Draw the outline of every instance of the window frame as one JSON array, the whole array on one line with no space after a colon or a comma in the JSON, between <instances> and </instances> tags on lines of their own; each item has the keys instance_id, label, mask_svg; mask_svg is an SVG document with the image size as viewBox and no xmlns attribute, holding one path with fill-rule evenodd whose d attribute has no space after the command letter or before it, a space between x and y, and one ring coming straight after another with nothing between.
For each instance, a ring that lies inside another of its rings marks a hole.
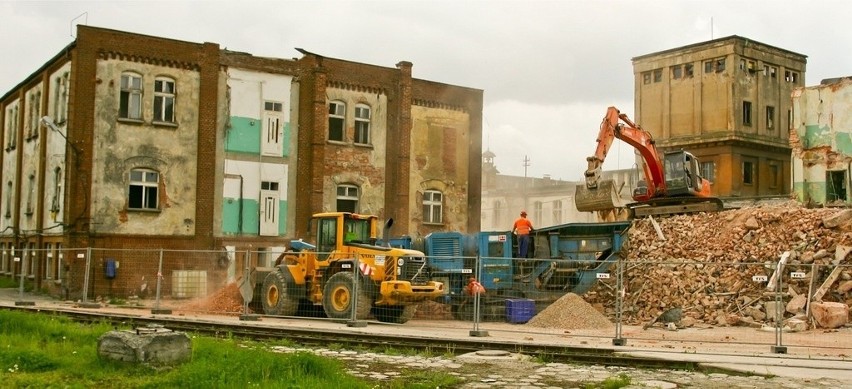
<instances>
[{"instance_id":1,"label":"window frame","mask_svg":"<svg viewBox=\"0 0 852 389\"><path fill-rule=\"evenodd\" d=\"M346 130L346 103L339 100L331 100L328 105L328 132L327 136L329 141L338 142L345 142L346 140L345 136ZM337 139L331 135L339 135L339 139Z\"/></svg>"},{"instance_id":2,"label":"window frame","mask_svg":"<svg viewBox=\"0 0 852 389\"><path fill-rule=\"evenodd\" d=\"M709 181L712 185L715 180L715 161L701 161L699 166L700 172L700 176L705 179Z\"/></svg>"},{"instance_id":3,"label":"window frame","mask_svg":"<svg viewBox=\"0 0 852 389\"><path fill-rule=\"evenodd\" d=\"M163 76L159 76L154 79L153 100L153 122L157 123L176 124L176 118L175 109L177 101L176 80L170 77ZM167 86L171 85L171 91L163 90L163 86Z\"/></svg>"},{"instance_id":4,"label":"window frame","mask_svg":"<svg viewBox=\"0 0 852 389\"><path fill-rule=\"evenodd\" d=\"M776 129L775 122L776 124L775 111L774 106L765 106L766 113L765 111L766 129L768 131L773 131Z\"/></svg>"},{"instance_id":5,"label":"window frame","mask_svg":"<svg viewBox=\"0 0 852 389\"><path fill-rule=\"evenodd\" d=\"M745 185L754 185L754 163L750 161L742 161L742 183Z\"/></svg>"},{"instance_id":6,"label":"window frame","mask_svg":"<svg viewBox=\"0 0 852 389\"><path fill-rule=\"evenodd\" d=\"M128 174L128 198L127 209L135 211L160 211L159 194L160 173L156 170L145 168L133 168ZM140 178L135 178L134 173L142 174ZM138 188L139 193L135 193L134 188ZM137 195L139 200L134 200Z\"/></svg>"},{"instance_id":7,"label":"window frame","mask_svg":"<svg viewBox=\"0 0 852 389\"><path fill-rule=\"evenodd\" d=\"M423 215L423 224L443 224L443 194L441 191L434 189L424 190L422 199Z\"/></svg>"},{"instance_id":8,"label":"window frame","mask_svg":"<svg viewBox=\"0 0 852 389\"><path fill-rule=\"evenodd\" d=\"M336 188L336 210L339 212L344 211L341 206L341 202L352 202L351 212L358 213L358 209L360 201L360 189L357 185L349 184L339 184Z\"/></svg>"},{"instance_id":9,"label":"window frame","mask_svg":"<svg viewBox=\"0 0 852 389\"><path fill-rule=\"evenodd\" d=\"M120 120L135 121L141 122L143 119L143 101L144 91L143 78L141 74L133 72L125 72L120 75L119 92L119 104L118 117ZM134 81L138 81L138 87L136 87ZM133 105L135 101L136 106Z\"/></svg>"},{"instance_id":10,"label":"window frame","mask_svg":"<svg viewBox=\"0 0 852 389\"><path fill-rule=\"evenodd\" d=\"M752 102L744 100L742 104L742 125L751 127L753 122L752 117Z\"/></svg>"},{"instance_id":11,"label":"window frame","mask_svg":"<svg viewBox=\"0 0 852 389\"><path fill-rule=\"evenodd\" d=\"M370 106L365 104L355 104L355 113L354 117L355 123L355 127L353 143L361 145L371 145L371 128L372 110Z\"/></svg>"}]
</instances>

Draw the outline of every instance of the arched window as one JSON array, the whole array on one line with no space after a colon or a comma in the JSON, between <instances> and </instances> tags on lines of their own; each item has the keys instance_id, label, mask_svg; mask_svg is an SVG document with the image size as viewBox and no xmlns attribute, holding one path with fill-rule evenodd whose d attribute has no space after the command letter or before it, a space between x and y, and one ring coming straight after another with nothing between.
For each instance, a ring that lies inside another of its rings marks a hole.
<instances>
[{"instance_id":1,"label":"arched window","mask_svg":"<svg viewBox=\"0 0 852 389\"><path fill-rule=\"evenodd\" d=\"M442 192L435 190L426 190L423 195L423 222L429 224L442 224L442 201L443 197Z\"/></svg>"},{"instance_id":2,"label":"arched window","mask_svg":"<svg viewBox=\"0 0 852 389\"><path fill-rule=\"evenodd\" d=\"M136 210L158 210L158 195L159 173L155 171L147 169L133 169L130 173L129 191L128 208Z\"/></svg>"}]
</instances>

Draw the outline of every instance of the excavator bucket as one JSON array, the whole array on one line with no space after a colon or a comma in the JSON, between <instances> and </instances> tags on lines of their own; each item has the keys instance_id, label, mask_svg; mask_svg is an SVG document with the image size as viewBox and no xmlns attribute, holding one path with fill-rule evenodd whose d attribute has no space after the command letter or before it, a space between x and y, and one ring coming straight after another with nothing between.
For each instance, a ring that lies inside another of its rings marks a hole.
<instances>
[{"instance_id":1,"label":"excavator bucket","mask_svg":"<svg viewBox=\"0 0 852 389\"><path fill-rule=\"evenodd\" d=\"M598 182L597 188L590 189L584 184L580 184L576 186L575 195L575 204L578 211L585 212L601 211L614 209L622 206L620 198L616 189L615 181L611 180L602 180Z\"/></svg>"}]
</instances>

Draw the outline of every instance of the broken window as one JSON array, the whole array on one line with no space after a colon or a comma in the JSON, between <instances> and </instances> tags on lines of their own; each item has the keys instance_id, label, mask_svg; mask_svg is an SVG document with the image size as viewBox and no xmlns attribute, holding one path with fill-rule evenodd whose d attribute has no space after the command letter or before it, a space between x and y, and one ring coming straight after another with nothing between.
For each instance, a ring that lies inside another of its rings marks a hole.
<instances>
[{"instance_id":1,"label":"broken window","mask_svg":"<svg viewBox=\"0 0 852 389\"><path fill-rule=\"evenodd\" d=\"M120 88L119 111L119 118L138 120L142 120L142 79L139 74L131 73L126 73L121 76Z\"/></svg>"},{"instance_id":2,"label":"broken window","mask_svg":"<svg viewBox=\"0 0 852 389\"><path fill-rule=\"evenodd\" d=\"M705 61L704 64L704 72L707 73L712 73L713 71L713 61Z\"/></svg>"},{"instance_id":3,"label":"broken window","mask_svg":"<svg viewBox=\"0 0 852 389\"><path fill-rule=\"evenodd\" d=\"M769 162L769 188L778 188L780 181L780 173L779 175L780 170L778 164L775 162Z\"/></svg>"},{"instance_id":4,"label":"broken window","mask_svg":"<svg viewBox=\"0 0 852 389\"><path fill-rule=\"evenodd\" d=\"M715 64L716 72L723 72L725 69L725 58L720 58L715 60Z\"/></svg>"},{"instance_id":5,"label":"broken window","mask_svg":"<svg viewBox=\"0 0 852 389\"><path fill-rule=\"evenodd\" d=\"M643 80L643 84L650 84L651 82L651 72L645 72L642 74Z\"/></svg>"},{"instance_id":6,"label":"broken window","mask_svg":"<svg viewBox=\"0 0 852 389\"><path fill-rule=\"evenodd\" d=\"M692 63L689 63L684 65L684 71L685 77L690 78L692 78L694 74L694 67Z\"/></svg>"},{"instance_id":7,"label":"broken window","mask_svg":"<svg viewBox=\"0 0 852 389\"><path fill-rule=\"evenodd\" d=\"M773 106L767 106L766 109L766 129L769 130L774 130L775 128L775 111Z\"/></svg>"},{"instance_id":8,"label":"broken window","mask_svg":"<svg viewBox=\"0 0 852 389\"><path fill-rule=\"evenodd\" d=\"M682 73L683 69L681 65L671 66L672 78L675 79L681 79L682 77Z\"/></svg>"},{"instance_id":9,"label":"broken window","mask_svg":"<svg viewBox=\"0 0 852 389\"><path fill-rule=\"evenodd\" d=\"M745 101L743 101L742 108L742 116L743 124L747 126L751 126L752 122L752 118L751 115L752 109L751 102Z\"/></svg>"},{"instance_id":10,"label":"broken window","mask_svg":"<svg viewBox=\"0 0 852 389\"><path fill-rule=\"evenodd\" d=\"M656 69L653 71L654 75L654 82L657 83L662 81L662 69Z\"/></svg>"},{"instance_id":11,"label":"broken window","mask_svg":"<svg viewBox=\"0 0 852 389\"><path fill-rule=\"evenodd\" d=\"M332 141L344 141L345 115L345 103L338 101L333 101L329 103L329 132L328 139Z\"/></svg>"},{"instance_id":12,"label":"broken window","mask_svg":"<svg viewBox=\"0 0 852 389\"><path fill-rule=\"evenodd\" d=\"M742 173L742 180L743 184L750 185L754 184L754 168L753 163L749 161L745 161L742 165L743 168Z\"/></svg>"},{"instance_id":13,"label":"broken window","mask_svg":"<svg viewBox=\"0 0 852 389\"><path fill-rule=\"evenodd\" d=\"M158 197L159 173L155 171L147 169L132 169L130 173L128 208L136 210L158 210Z\"/></svg>"}]
</instances>

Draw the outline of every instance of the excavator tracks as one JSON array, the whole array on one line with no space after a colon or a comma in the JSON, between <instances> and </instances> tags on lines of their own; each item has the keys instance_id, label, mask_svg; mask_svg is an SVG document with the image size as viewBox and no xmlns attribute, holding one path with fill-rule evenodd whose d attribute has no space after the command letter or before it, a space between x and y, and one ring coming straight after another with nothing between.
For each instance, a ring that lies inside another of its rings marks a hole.
<instances>
[{"instance_id":1,"label":"excavator tracks","mask_svg":"<svg viewBox=\"0 0 852 389\"><path fill-rule=\"evenodd\" d=\"M674 197L673 197L669 198L656 199L645 202L627 204L630 219L654 216L695 213L704 212L718 212L724 210L724 205L721 199L715 198Z\"/></svg>"}]
</instances>

